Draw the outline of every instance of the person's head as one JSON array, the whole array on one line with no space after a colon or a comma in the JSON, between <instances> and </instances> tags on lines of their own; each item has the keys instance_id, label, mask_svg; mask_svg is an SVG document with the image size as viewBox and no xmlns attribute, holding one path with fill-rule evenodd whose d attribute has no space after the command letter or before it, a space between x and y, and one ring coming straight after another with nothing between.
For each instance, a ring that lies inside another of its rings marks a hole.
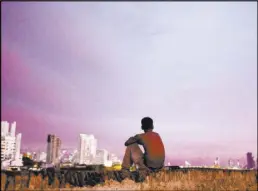
<instances>
[{"instance_id":1,"label":"person's head","mask_svg":"<svg viewBox=\"0 0 258 191\"><path fill-rule=\"evenodd\" d=\"M146 131L144 132L148 131L153 130L154 126L153 125L153 120L149 117L144 117L141 121L142 127L141 125L142 130Z\"/></svg>"}]
</instances>

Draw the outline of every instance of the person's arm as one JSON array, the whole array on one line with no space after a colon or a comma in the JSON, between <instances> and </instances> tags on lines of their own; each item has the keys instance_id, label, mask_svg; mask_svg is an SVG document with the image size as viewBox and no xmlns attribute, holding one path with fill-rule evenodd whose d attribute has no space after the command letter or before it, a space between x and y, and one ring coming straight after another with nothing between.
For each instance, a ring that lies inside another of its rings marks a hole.
<instances>
[{"instance_id":1,"label":"person's arm","mask_svg":"<svg viewBox=\"0 0 258 191\"><path fill-rule=\"evenodd\" d=\"M136 143L139 143L140 139L139 135L135 135L134 137L130 137L125 143L125 147L126 146Z\"/></svg>"}]
</instances>

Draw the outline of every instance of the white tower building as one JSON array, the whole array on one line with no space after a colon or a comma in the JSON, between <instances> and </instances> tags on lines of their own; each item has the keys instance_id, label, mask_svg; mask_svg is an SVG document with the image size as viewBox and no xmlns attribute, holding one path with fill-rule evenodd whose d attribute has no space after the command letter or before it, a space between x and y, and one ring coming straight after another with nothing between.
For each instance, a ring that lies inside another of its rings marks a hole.
<instances>
[{"instance_id":1,"label":"white tower building","mask_svg":"<svg viewBox=\"0 0 258 191\"><path fill-rule=\"evenodd\" d=\"M15 155L15 141L16 143L15 137L7 136L1 136L1 161L7 159L13 159Z\"/></svg>"},{"instance_id":2,"label":"white tower building","mask_svg":"<svg viewBox=\"0 0 258 191\"><path fill-rule=\"evenodd\" d=\"M11 124L11 128L9 133L9 123L6 121L1 121L1 161L7 160L10 159L12 160L15 159L16 149L16 138L15 136L16 122L14 122Z\"/></svg>"},{"instance_id":3,"label":"white tower building","mask_svg":"<svg viewBox=\"0 0 258 191\"><path fill-rule=\"evenodd\" d=\"M10 136L15 137L16 126L16 122L13 122L11 125L11 127Z\"/></svg>"},{"instance_id":4,"label":"white tower building","mask_svg":"<svg viewBox=\"0 0 258 191\"><path fill-rule=\"evenodd\" d=\"M6 121L1 121L1 136L7 136L9 131L9 123Z\"/></svg>"},{"instance_id":5,"label":"white tower building","mask_svg":"<svg viewBox=\"0 0 258 191\"><path fill-rule=\"evenodd\" d=\"M81 134L80 135L79 155L79 163L82 164L92 164L94 161L96 155L97 145L97 140L95 139L93 135Z\"/></svg>"},{"instance_id":6,"label":"white tower building","mask_svg":"<svg viewBox=\"0 0 258 191\"><path fill-rule=\"evenodd\" d=\"M20 155L21 144L21 140L22 134L20 133L16 135L16 142L15 147L16 145L15 154L15 160L19 160L20 158L21 153Z\"/></svg>"}]
</instances>

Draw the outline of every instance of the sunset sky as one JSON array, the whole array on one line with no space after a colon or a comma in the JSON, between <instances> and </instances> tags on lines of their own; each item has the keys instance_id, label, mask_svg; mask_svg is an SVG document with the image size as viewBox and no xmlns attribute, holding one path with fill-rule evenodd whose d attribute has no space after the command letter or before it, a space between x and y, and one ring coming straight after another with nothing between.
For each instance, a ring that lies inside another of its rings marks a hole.
<instances>
[{"instance_id":1,"label":"sunset sky","mask_svg":"<svg viewBox=\"0 0 258 191\"><path fill-rule=\"evenodd\" d=\"M22 147L46 149L47 134L52 133L60 137L64 147L75 148L79 145L79 133L93 134L98 140L98 146L122 156L125 148L123 143L131 136L141 132L140 121L142 117L149 116L154 119L155 130L162 136L165 146L167 159L214 158L244 157L247 151L252 151L257 157L257 2L251 2L137 2L40 2L3 2L1 7L2 11L1 23L2 27L2 58L1 83L2 93L2 120L17 122L17 132L22 132Z\"/></svg>"}]
</instances>

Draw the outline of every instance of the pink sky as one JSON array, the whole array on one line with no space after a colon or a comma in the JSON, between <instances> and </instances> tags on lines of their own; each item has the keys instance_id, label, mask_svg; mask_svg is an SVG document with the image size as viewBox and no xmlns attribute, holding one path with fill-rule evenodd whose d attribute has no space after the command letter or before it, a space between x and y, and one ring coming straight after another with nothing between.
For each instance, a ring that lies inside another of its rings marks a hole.
<instances>
[{"instance_id":1,"label":"pink sky","mask_svg":"<svg viewBox=\"0 0 258 191\"><path fill-rule=\"evenodd\" d=\"M52 133L58 135L62 140L64 147L77 147L80 133L94 134L98 141L98 146L122 156L124 149L124 142L128 137L140 132L140 119L147 115L154 119L155 129L163 138L166 149L167 159L172 160L201 158L209 160L219 156L226 159L244 157L246 152L250 151L257 155L257 3L231 3L227 2L219 3L212 2L202 3L155 2L141 3L126 2L122 3L87 2L75 3L70 2L14 3L4 2L1 7L2 11L2 120L17 121L17 131L22 133L22 146L27 147L45 149L47 134Z\"/></svg>"}]
</instances>

